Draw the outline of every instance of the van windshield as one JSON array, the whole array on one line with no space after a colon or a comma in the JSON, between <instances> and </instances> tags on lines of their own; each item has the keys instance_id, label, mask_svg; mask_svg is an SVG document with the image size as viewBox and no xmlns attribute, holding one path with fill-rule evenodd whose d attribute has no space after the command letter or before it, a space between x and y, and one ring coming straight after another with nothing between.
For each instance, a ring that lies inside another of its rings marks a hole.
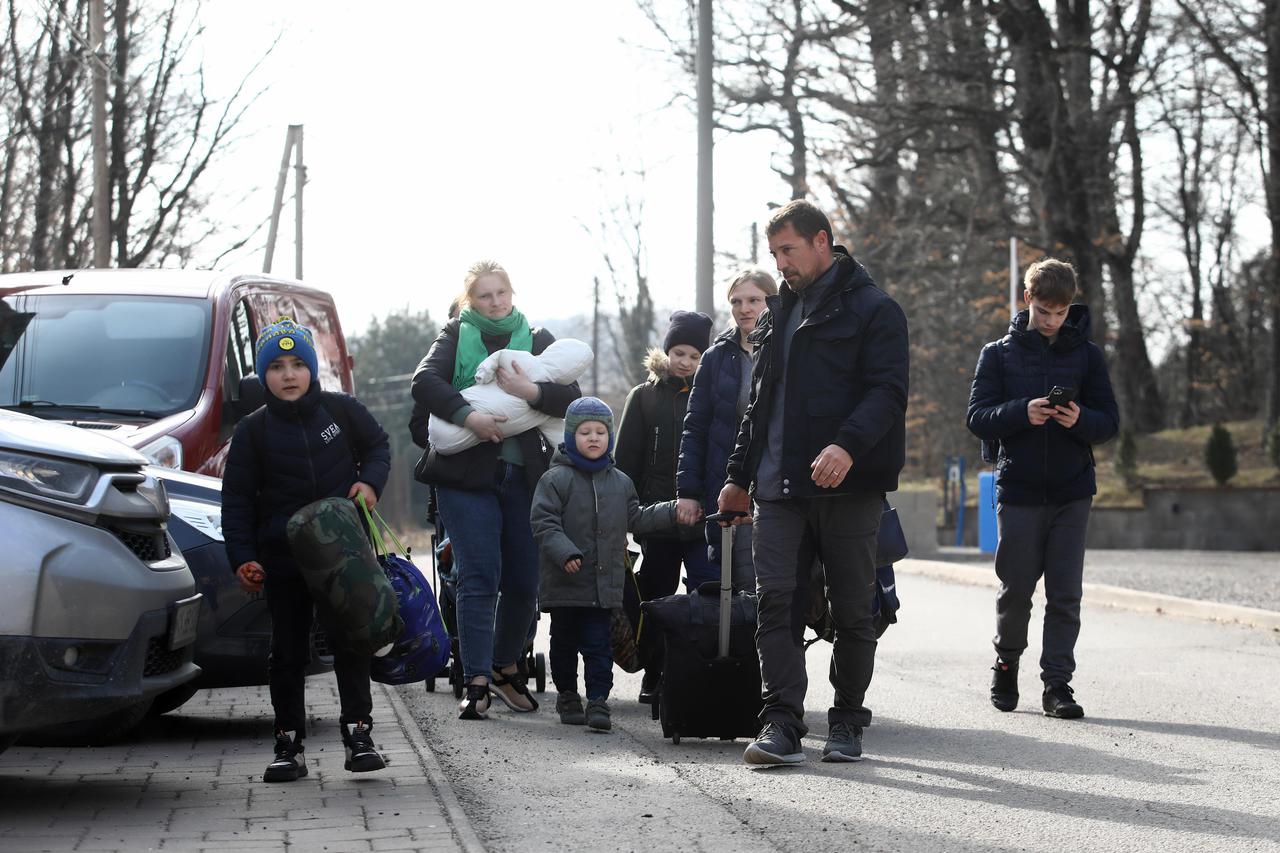
<instances>
[{"instance_id":1,"label":"van windshield","mask_svg":"<svg viewBox=\"0 0 1280 853\"><path fill-rule=\"evenodd\" d=\"M21 408L31 414L60 417L71 411L78 417L97 412L112 414L132 413L142 417L158 417L193 407L202 389L209 348L210 309L206 299L128 295L41 294L0 296L0 408Z\"/></svg>"}]
</instances>

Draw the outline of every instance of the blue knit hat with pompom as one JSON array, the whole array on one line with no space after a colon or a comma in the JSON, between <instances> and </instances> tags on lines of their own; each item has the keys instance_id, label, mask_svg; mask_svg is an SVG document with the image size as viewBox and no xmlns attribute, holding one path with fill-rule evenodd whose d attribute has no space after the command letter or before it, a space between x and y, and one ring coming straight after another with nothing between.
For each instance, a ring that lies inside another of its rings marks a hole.
<instances>
[{"instance_id":1,"label":"blue knit hat with pompom","mask_svg":"<svg viewBox=\"0 0 1280 853\"><path fill-rule=\"evenodd\" d=\"M270 363L277 358L287 355L295 356L302 360L310 370L313 382L317 379L318 365L313 335L309 328L295 324L290 317L281 317L277 322L264 328L259 336L255 345L255 371L265 387L265 374Z\"/></svg>"}]
</instances>

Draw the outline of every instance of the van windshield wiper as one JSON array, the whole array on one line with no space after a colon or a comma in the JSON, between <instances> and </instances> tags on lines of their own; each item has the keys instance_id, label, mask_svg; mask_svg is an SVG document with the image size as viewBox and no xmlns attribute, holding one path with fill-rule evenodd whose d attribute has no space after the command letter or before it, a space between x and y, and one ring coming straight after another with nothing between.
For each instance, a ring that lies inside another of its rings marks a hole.
<instances>
[{"instance_id":1,"label":"van windshield wiper","mask_svg":"<svg viewBox=\"0 0 1280 853\"><path fill-rule=\"evenodd\" d=\"M7 409L54 409L85 412L155 418L161 417L161 413L152 410L131 408L115 408L86 404L59 403L46 400L23 400L15 405L8 405L1 407Z\"/></svg>"}]
</instances>

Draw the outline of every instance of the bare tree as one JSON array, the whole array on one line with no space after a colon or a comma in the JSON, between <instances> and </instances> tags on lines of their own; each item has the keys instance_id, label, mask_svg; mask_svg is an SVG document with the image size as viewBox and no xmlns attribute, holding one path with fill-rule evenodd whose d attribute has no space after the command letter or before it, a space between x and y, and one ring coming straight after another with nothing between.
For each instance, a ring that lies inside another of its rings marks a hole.
<instances>
[{"instance_id":1,"label":"bare tree","mask_svg":"<svg viewBox=\"0 0 1280 853\"><path fill-rule=\"evenodd\" d=\"M203 66L196 56L203 31L199 23L199 4L137 0L116 0L107 4L113 26L101 59L91 54L83 36L88 0L51 0L37 16L24 18L13 3L7 4L6 49L0 56L0 134L5 157L0 188L0 269L76 267L91 263L92 188L87 180L89 107L88 86L90 63L105 62L111 85L109 175L111 190L110 232L113 264L128 267L186 261L198 237L210 232L202 179L233 137L256 94L248 89L255 65L232 93L222 98L206 91Z\"/></svg>"}]
</instances>

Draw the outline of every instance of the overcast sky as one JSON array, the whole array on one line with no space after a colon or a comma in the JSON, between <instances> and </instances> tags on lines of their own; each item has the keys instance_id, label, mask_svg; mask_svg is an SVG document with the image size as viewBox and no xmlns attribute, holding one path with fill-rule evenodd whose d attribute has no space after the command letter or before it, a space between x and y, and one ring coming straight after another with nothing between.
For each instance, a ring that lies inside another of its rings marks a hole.
<instances>
[{"instance_id":1,"label":"overcast sky","mask_svg":"<svg viewBox=\"0 0 1280 853\"><path fill-rule=\"evenodd\" d=\"M284 37L256 78L269 89L247 118L252 137L239 145L213 180L226 204L222 217L244 227L267 217L288 123L303 123L308 181L305 192L304 279L334 293L348 333L364 330L370 319L406 305L442 314L472 260L491 256L509 268L517 293L517 305L535 322L589 311L592 275L605 274L599 245L582 228L599 226L602 208L621 201L628 190L619 170L645 168L645 186L630 181L631 197L645 202L643 222L651 282L659 308L693 308L696 141L692 114L684 104L669 106L677 87L689 87L653 49L658 39L631 0L566 0L562 2L373 3L219 0L203 6L205 63L214 87L230 87L278 32ZM724 139L718 144L715 187L717 249L747 255L752 224L768 217L767 202L786 200L787 188L768 167L776 142L768 133ZM293 275L292 207L287 207L273 272ZM247 251L231 257L222 267L261 269L265 228ZM260 191L242 204L228 201L253 185Z\"/></svg>"}]
</instances>

